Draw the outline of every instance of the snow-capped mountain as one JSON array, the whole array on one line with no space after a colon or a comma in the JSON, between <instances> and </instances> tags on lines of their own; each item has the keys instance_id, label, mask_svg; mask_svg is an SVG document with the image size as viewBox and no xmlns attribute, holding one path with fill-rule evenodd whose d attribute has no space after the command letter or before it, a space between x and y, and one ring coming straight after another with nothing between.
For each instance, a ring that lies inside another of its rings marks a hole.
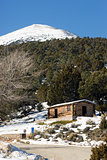
<instances>
[{"instance_id":1,"label":"snow-capped mountain","mask_svg":"<svg viewBox=\"0 0 107 160\"><path fill-rule=\"evenodd\" d=\"M47 40L56 39L74 38L78 37L72 33L69 32L61 29L57 29L47 25L33 24L33 25L20 29L16 31L12 32L0 37L0 45L7 45L13 43L19 43L31 41L40 41L42 42Z\"/></svg>"}]
</instances>

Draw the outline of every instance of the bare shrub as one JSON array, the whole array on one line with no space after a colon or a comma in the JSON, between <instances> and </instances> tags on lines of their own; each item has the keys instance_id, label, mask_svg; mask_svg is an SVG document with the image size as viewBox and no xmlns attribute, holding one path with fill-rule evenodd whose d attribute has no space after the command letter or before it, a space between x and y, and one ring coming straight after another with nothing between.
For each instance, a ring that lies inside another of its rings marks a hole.
<instances>
[{"instance_id":1,"label":"bare shrub","mask_svg":"<svg viewBox=\"0 0 107 160\"><path fill-rule=\"evenodd\" d=\"M90 127L86 127L83 131L83 133L85 133L89 131L90 129Z\"/></svg>"},{"instance_id":2,"label":"bare shrub","mask_svg":"<svg viewBox=\"0 0 107 160\"><path fill-rule=\"evenodd\" d=\"M95 125L95 121L94 123L90 118L86 123L88 125Z\"/></svg>"},{"instance_id":3,"label":"bare shrub","mask_svg":"<svg viewBox=\"0 0 107 160\"><path fill-rule=\"evenodd\" d=\"M54 134L55 132L54 128L50 128L46 130L49 134Z\"/></svg>"},{"instance_id":4,"label":"bare shrub","mask_svg":"<svg viewBox=\"0 0 107 160\"><path fill-rule=\"evenodd\" d=\"M71 128L76 128L81 125L79 124L71 124Z\"/></svg>"},{"instance_id":5,"label":"bare shrub","mask_svg":"<svg viewBox=\"0 0 107 160\"><path fill-rule=\"evenodd\" d=\"M64 127L62 129L64 132L70 130L68 128Z\"/></svg>"},{"instance_id":6,"label":"bare shrub","mask_svg":"<svg viewBox=\"0 0 107 160\"><path fill-rule=\"evenodd\" d=\"M70 130L66 132L66 134L67 136L71 134L71 133L75 133L74 132L71 128Z\"/></svg>"},{"instance_id":7,"label":"bare shrub","mask_svg":"<svg viewBox=\"0 0 107 160\"><path fill-rule=\"evenodd\" d=\"M60 131L56 136L56 138L62 138L63 136L63 135Z\"/></svg>"},{"instance_id":8,"label":"bare shrub","mask_svg":"<svg viewBox=\"0 0 107 160\"><path fill-rule=\"evenodd\" d=\"M68 138L69 142L70 141L76 142L77 134L78 133L71 133Z\"/></svg>"},{"instance_id":9,"label":"bare shrub","mask_svg":"<svg viewBox=\"0 0 107 160\"><path fill-rule=\"evenodd\" d=\"M70 141L77 142L78 142L78 143L83 141L83 137L78 135L77 133L71 133L67 139Z\"/></svg>"},{"instance_id":10,"label":"bare shrub","mask_svg":"<svg viewBox=\"0 0 107 160\"><path fill-rule=\"evenodd\" d=\"M56 124L54 127L54 130L58 130L61 126L60 124Z\"/></svg>"}]
</instances>

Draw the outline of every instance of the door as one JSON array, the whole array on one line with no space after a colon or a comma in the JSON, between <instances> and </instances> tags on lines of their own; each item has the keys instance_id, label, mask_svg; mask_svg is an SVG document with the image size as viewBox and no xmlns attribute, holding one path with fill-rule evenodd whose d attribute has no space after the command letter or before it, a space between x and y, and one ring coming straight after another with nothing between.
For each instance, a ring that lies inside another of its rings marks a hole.
<instances>
[{"instance_id":1,"label":"door","mask_svg":"<svg viewBox=\"0 0 107 160\"><path fill-rule=\"evenodd\" d=\"M58 111L59 110L55 109L55 118L59 117L58 116Z\"/></svg>"},{"instance_id":2,"label":"door","mask_svg":"<svg viewBox=\"0 0 107 160\"><path fill-rule=\"evenodd\" d=\"M87 111L86 106L82 106L82 116L86 116Z\"/></svg>"}]
</instances>

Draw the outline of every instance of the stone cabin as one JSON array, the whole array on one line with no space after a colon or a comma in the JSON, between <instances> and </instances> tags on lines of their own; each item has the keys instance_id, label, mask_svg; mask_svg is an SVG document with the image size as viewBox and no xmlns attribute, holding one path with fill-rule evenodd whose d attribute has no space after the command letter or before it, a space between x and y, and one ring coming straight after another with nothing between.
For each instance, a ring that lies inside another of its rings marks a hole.
<instances>
[{"instance_id":1,"label":"stone cabin","mask_svg":"<svg viewBox=\"0 0 107 160\"><path fill-rule=\"evenodd\" d=\"M92 101L85 99L81 99L83 100L78 100L70 102L58 104L51 106L50 106L46 109L48 109L48 118L56 118L68 115L71 115L72 117L72 119L74 119L78 116L87 116L92 117L93 115L94 113L95 115L95 103Z\"/></svg>"}]
</instances>

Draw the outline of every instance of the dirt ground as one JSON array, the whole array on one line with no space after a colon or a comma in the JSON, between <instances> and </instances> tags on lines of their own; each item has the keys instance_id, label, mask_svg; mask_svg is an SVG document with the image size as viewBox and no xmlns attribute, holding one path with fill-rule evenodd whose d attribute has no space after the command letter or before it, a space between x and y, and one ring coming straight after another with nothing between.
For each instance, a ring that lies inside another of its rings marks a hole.
<instances>
[{"instance_id":1,"label":"dirt ground","mask_svg":"<svg viewBox=\"0 0 107 160\"><path fill-rule=\"evenodd\" d=\"M2 134L4 135L0 135L0 141L2 141L10 143L14 140L16 139L20 139L21 138L21 134Z\"/></svg>"},{"instance_id":2,"label":"dirt ground","mask_svg":"<svg viewBox=\"0 0 107 160\"><path fill-rule=\"evenodd\" d=\"M90 158L91 151L91 147L81 147L67 146L51 145L40 145L34 144L36 145L28 144L13 144L17 147L18 147L23 150L27 151L28 153L32 153L39 154L46 158L49 158L51 160L89 160Z\"/></svg>"}]
</instances>

